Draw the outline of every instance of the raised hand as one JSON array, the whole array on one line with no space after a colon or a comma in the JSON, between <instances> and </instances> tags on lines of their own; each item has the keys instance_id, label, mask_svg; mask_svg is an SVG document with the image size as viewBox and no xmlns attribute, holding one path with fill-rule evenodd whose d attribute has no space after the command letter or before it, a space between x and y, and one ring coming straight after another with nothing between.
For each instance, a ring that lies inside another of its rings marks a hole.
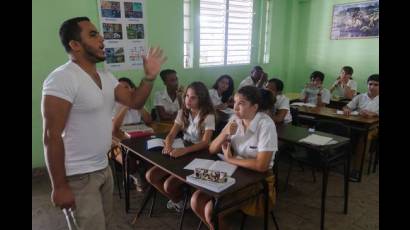
<instances>
[{"instance_id":1,"label":"raised hand","mask_svg":"<svg viewBox=\"0 0 410 230\"><path fill-rule=\"evenodd\" d=\"M165 62L167 58L163 53L162 49L158 47L154 48L151 47L149 50L148 55L142 55L144 71L145 75L148 80L155 80L155 79L161 68L161 65Z\"/></svg>"}]
</instances>

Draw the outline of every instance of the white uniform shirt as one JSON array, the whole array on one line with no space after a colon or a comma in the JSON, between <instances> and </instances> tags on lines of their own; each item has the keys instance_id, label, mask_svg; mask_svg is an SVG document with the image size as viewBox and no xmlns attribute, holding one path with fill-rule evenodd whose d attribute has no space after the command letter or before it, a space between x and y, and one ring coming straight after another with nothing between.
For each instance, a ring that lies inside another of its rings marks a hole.
<instances>
[{"instance_id":1,"label":"white uniform shirt","mask_svg":"<svg viewBox=\"0 0 410 230\"><path fill-rule=\"evenodd\" d=\"M309 89L304 88L301 93L301 99L303 100L305 97L305 95L308 95L308 98L306 103L317 104L317 95L319 91L318 89L313 90L308 88ZM329 104L330 102L331 95L329 90L323 87L321 95L321 99L322 103Z\"/></svg>"},{"instance_id":2,"label":"white uniform shirt","mask_svg":"<svg viewBox=\"0 0 410 230\"><path fill-rule=\"evenodd\" d=\"M356 96L346 105L352 110L364 110L362 109L368 110L368 111L377 113L379 116L379 96L377 96L372 99L369 97L367 93L363 93L361 94Z\"/></svg>"},{"instance_id":3,"label":"white uniform shirt","mask_svg":"<svg viewBox=\"0 0 410 230\"><path fill-rule=\"evenodd\" d=\"M138 110L132 109L128 109L127 113L125 115L123 120L122 125L135 123L139 123L142 121L140 112ZM119 103L116 103L113 113L113 117L117 116L116 115L122 107L123 105Z\"/></svg>"},{"instance_id":4,"label":"white uniform shirt","mask_svg":"<svg viewBox=\"0 0 410 230\"><path fill-rule=\"evenodd\" d=\"M177 97L173 102L170 98L166 89L162 90L164 91L158 91L156 92L155 97L154 106L162 106L167 113L171 113L171 114L178 111L180 108Z\"/></svg>"},{"instance_id":5,"label":"white uniform shirt","mask_svg":"<svg viewBox=\"0 0 410 230\"><path fill-rule=\"evenodd\" d=\"M289 100L285 95L280 94L276 96L276 102L275 102L273 114L275 114L277 111L278 110L284 109L288 111L287 112L284 118L284 123L287 124L291 122L292 121L292 117L290 113L290 109Z\"/></svg>"},{"instance_id":6,"label":"white uniform shirt","mask_svg":"<svg viewBox=\"0 0 410 230\"><path fill-rule=\"evenodd\" d=\"M216 106L222 104L222 97L218 95L218 93L216 89L209 89L209 94L213 104L213 106Z\"/></svg>"},{"instance_id":7,"label":"white uniform shirt","mask_svg":"<svg viewBox=\"0 0 410 230\"><path fill-rule=\"evenodd\" d=\"M199 117L199 113L194 119L190 113L188 118L189 124L188 128L184 131L183 138L184 140L189 141L195 144L201 142L202 138L199 132L200 130L198 125L199 123L200 118ZM204 126L204 131L209 130L215 130L215 116L211 114L209 114L204 120L202 125ZM182 110L179 110L177 116L175 120L175 123L180 125L183 126L182 115L183 117Z\"/></svg>"},{"instance_id":8,"label":"white uniform shirt","mask_svg":"<svg viewBox=\"0 0 410 230\"><path fill-rule=\"evenodd\" d=\"M334 95L338 97L342 97L343 98L344 96L345 88L340 85L337 85L334 90L333 93ZM353 90L357 92L357 85L356 81L350 79L347 83L346 85L350 87L352 91ZM333 85L336 85L337 83L337 81L335 81Z\"/></svg>"},{"instance_id":9,"label":"white uniform shirt","mask_svg":"<svg viewBox=\"0 0 410 230\"><path fill-rule=\"evenodd\" d=\"M64 99L72 104L62 135L65 152L65 160L66 176L96 171L107 167L108 163L106 155L110 148L112 139L112 113L115 103L114 90L118 83L117 79L110 72L98 71L102 85L101 90L88 74L76 64L69 60L67 63L59 67L52 72L43 83L43 88L42 95L52 95Z\"/></svg>"},{"instance_id":10,"label":"white uniform shirt","mask_svg":"<svg viewBox=\"0 0 410 230\"><path fill-rule=\"evenodd\" d=\"M238 90L244 86L251 85L256 87L256 83L254 83L254 82L251 77L252 76L250 76L246 77L244 80L243 79L239 85Z\"/></svg>"},{"instance_id":11,"label":"white uniform shirt","mask_svg":"<svg viewBox=\"0 0 410 230\"><path fill-rule=\"evenodd\" d=\"M231 142L233 150L235 155L239 156L245 159L256 159L258 152L266 151L273 152L271 160L269 164L269 168L273 168L273 163L276 151L278 150L278 140L277 136L276 127L273 121L267 114L262 112L258 112L255 116L245 133L244 131L244 127L241 120L235 115L232 116L231 120L235 120L238 125L237 132L231 136Z\"/></svg>"}]
</instances>

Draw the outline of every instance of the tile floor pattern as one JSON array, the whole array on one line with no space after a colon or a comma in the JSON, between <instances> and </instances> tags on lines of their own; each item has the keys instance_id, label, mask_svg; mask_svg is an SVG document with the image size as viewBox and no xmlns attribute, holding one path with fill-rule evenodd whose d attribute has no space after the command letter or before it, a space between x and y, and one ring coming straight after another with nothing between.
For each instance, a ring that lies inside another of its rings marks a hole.
<instances>
[{"instance_id":1,"label":"tile floor pattern","mask_svg":"<svg viewBox=\"0 0 410 230\"><path fill-rule=\"evenodd\" d=\"M365 173L361 183L350 183L349 211L347 215L343 215L343 177L339 174L331 172L329 176L328 193L326 207L325 229L340 230L356 230L379 229L379 179L378 172L369 175ZM320 205L321 183L321 173L316 173L317 180L314 184L309 168L303 171L296 166L292 172L288 189L284 192L284 181L288 166L284 164L279 166L279 193L275 213L279 226L281 230L317 230L320 226ZM167 199L158 195L152 219L147 216L147 208L134 227L130 224L144 196L133 190L131 194L131 213L126 214L124 210L124 199L119 199L118 192L116 188L114 192L115 200L115 220L119 230L138 229L172 230L177 228L177 213L165 208ZM62 212L52 206L50 199L50 182L47 175L32 178L32 230L68 230ZM194 229L198 226L199 220L192 211L188 211L185 216L183 229ZM247 218L245 229L263 229L263 218ZM232 225L232 229L239 229L240 222L242 215L238 213L232 213L228 218L228 222ZM269 229L275 229L271 219L269 219ZM203 225L202 229L206 229Z\"/></svg>"}]
</instances>

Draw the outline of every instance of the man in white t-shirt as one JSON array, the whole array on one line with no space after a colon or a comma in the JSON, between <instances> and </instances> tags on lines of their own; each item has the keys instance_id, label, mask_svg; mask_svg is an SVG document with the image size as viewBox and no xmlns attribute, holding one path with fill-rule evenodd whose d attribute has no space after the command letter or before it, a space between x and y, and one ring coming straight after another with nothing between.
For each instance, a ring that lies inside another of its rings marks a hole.
<instances>
[{"instance_id":1,"label":"man in white t-shirt","mask_svg":"<svg viewBox=\"0 0 410 230\"><path fill-rule=\"evenodd\" d=\"M251 75L247 77L242 81L241 82L238 88L238 90L244 86L251 85L259 88L263 87L266 82L268 77L267 75L260 66L256 66L252 68Z\"/></svg>"},{"instance_id":2,"label":"man in white t-shirt","mask_svg":"<svg viewBox=\"0 0 410 230\"><path fill-rule=\"evenodd\" d=\"M352 79L353 69L352 67L348 66L343 66L341 70L340 74L336 81L333 84L330 89L331 93L338 98L351 99L356 95L357 91L357 82Z\"/></svg>"},{"instance_id":3,"label":"man in white t-shirt","mask_svg":"<svg viewBox=\"0 0 410 230\"><path fill-rule=\"evenodd\" d=\"M179 87L177 74L175 70L170 69L166 69L160 72L161 79L162 79L166 87L163 91L157 91L155 94L155 99L154 104L159 117L159 120L164 121L174 121L177 115L178 110L181 108L182 102L183 87L181 86Z\"/></svg>"},{"instance_id":4,"label":"man in white t-shirt","mask_svg":"<svg viewBox=\"0 0 410 230\"><path fill-rule=\"evenodd\" d=\"M104 45L104 39L87 17L77 17L65 21L61 26L59 32L61 41L70 59L67 63L55 69L43 83L42 100L43 131L44 149L47 166L52 184L52 202L66 213L69 228L73 230L72 222L79 229L113 229L112 216L112 202L113 184L112 173L108 166L107 153L110 149L112 136L112 128L111 117L115 101L130 107L138 109L142 107L150 93L156 76L165 60L162 51L158 48L150 49L148 54L143 57L143 62L145 75L136 91L132 92L119 83L110 72L97 70L96 63L100 62L105 60ZM68 221L71 215L76 221Z\"/></svg>"}]
</instances>

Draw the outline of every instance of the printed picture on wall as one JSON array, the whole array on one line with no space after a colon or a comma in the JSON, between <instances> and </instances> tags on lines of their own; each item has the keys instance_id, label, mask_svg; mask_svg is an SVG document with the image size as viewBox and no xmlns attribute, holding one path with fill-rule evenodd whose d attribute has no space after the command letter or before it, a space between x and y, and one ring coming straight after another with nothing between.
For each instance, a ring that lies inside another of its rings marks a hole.
<instances>
[{"instance_id":1,"label":"printed picture on wall","mask_svg":"<svg viewBox=\"0 0 410 230\"><path fill-rule=\"evenodd\" d=\"M131 64L142 64L142 59L141 55L145 54L145 50L143 46L134 47L136 46L132 47L131 46L128 50L128 57L131 62L135 62Z\"/></svg>"},{"instance_id":2,"label":"printed picture on wall","mask_svg":"<svg viewBox=\"0 0 410 230\"><path fill-rule=\"evenodd\" d=\"M101 1L101 13L102 17L111 18L121 18L121 15L120 2L112 1Z\"/></svg>"},{"instance_id":3,"label":"printed picture on wall","mask_svg":"<svg viewBox=\"0 0 410 230\"><path fill-rule=\"evenodd\" d=\"M124 2L125 18L142 18L143 16L143 14L142 3L138 2Z\"/></svg>"},{"instance_id":4,"label":"printed picture on wall","mask_svg":"<svg viewBox=\"0 0 410 230\"><path fill-rule=\"evenodd\" d=\"M123 38L122 31L122 26L123 25L119 24L103 23L103 33L104 39L121 39Z\"/></svg>"},{"instance_id":5,"label":"printed picture on wall","mask_svg":"<svg viewBox=\"0 0 410 230\"><path fill-rule=\"evenodd\" d=\"M331 39L336 39L366 38L379 37L379 1L369 1L367 2L359 2L355 3L343 4L334 5L333 12L333 18L331 34Z\"/></svg>"},{"instance_id":6,"label":"printed picture on wall","mask_svg":"<svg viewBox=\"0 0 410 230\"><path fill-rule=\"evenodd\" d=\"M127 38L130 39L144 39L144 29L143 24L128 24L126 28L127 30Z\"/></svg>"},{"instance_id":7,"label":"printed picture on wall","mask_svg":"<svg viewBox=\"0 0 410 230\"><path fill-rule=\"evenodd\" d=\"M106 57L106 61L108 64L113 63L122 63L125 61L124 48L122 47L118 47L120 48L106 48L105 51Z\"/></svg>"}]
</instances>

